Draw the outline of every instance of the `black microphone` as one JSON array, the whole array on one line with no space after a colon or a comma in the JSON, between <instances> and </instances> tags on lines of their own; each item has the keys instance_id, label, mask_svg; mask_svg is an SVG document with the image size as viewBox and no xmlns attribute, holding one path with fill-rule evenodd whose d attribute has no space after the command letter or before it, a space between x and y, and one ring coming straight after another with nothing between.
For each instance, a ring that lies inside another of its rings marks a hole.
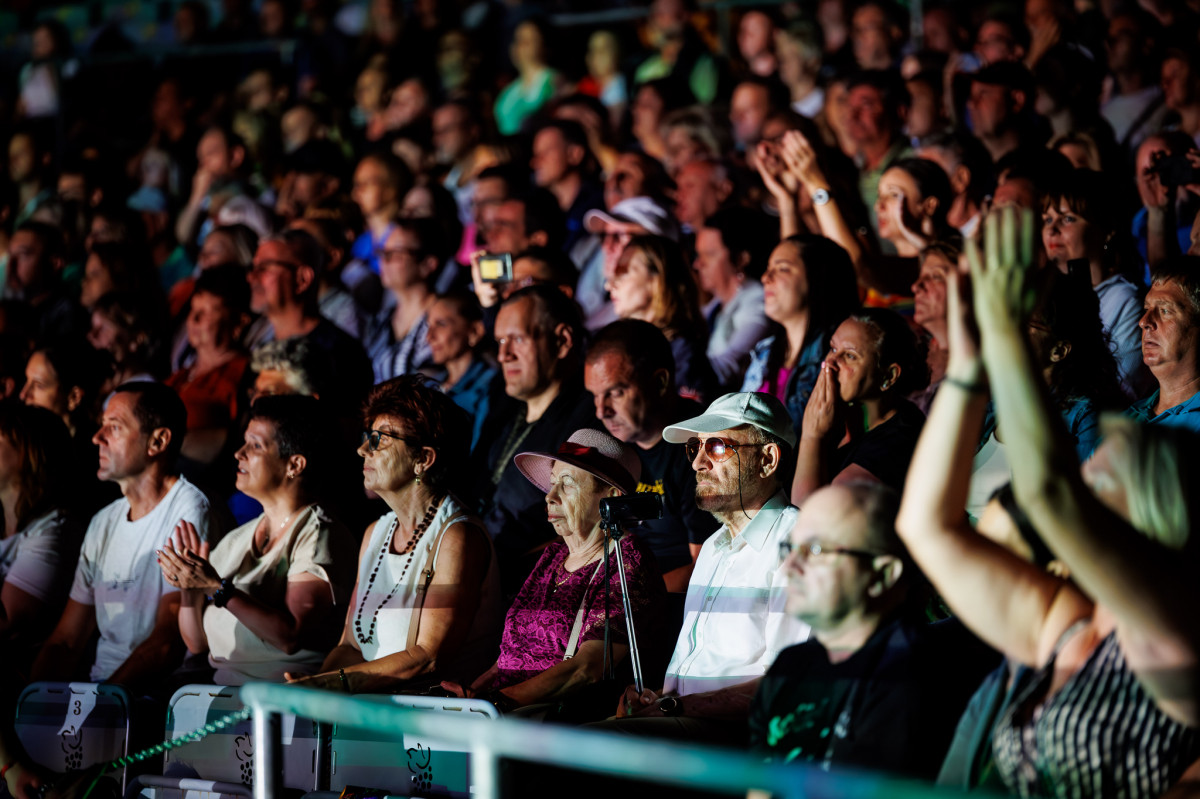
<instances>
[{"instance_id":1,"label":"black microphone","mask_svg":"<svg viewBox=\"0 0 1200 799\"><path fill-rule=\"evenodd\" d=\"M601 517L604 522L626 522L659 519L663 516L662 495L651 492L644 492L624 496L601 499L599 505Z\"/></svg>"}]
</instances>

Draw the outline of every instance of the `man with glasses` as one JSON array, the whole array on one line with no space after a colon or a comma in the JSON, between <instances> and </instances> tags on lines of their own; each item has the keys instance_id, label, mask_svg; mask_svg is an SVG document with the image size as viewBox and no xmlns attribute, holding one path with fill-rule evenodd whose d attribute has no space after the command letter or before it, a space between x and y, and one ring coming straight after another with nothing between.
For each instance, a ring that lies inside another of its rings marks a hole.
<instances>
[{"instance_id":1,"label":"man with glasses","mask_svg":"<svg viewBox=\"0 0 1200 799\"><path fill-rule=\"evenodd\" d=\"M807 626L785 612L787 576L782 567L780 546L795 524L798 509L788 503L787 494L797 435L782 402L769 394L749 392L728 394L712 403L703 415L664 428L663 437L669 443L682 444L696 474L695 499L699 508L713 515L723 525L702 545L688 587L683 624L661 691L627 689L617 713L620 719L604 725L623 732L744 745L746 714L761 677L781 650L806 638Z\"/></svg>"},{"instance_id":2,"label":"man with glasses","mask_svg":"<svg viewBox=\"0 0 1200 799\"><path fill-rule=\"evenodd\" d=\"M923 595L913 590L918 581L894 527L900 495L882 484L863 482L827 487L812 494L798 515L789 537L781 542L789 615L811 627L812 638L782 651L762 680L751 706L749 724L751 746L772 759L887 770L927 780L936 777L964 706L997 657L955 620L928 624L923 613Z\"/></svg>"},{"instance_id":3,"label":"man with glasses","mask_svg":"<svg viewBox=\"0 0 1200 799\"><path fill-rule=\"evenodd\" d=\"M332 395L325 397L339 416L350 417L372 383L372 370L362 345L318 312L319 277L327 258L324 248L306 231L292 229L263 240L256 253L248 276L251 292L251 311L263 315L251 328L246 340L253 349L272 340L303 339L310 350L327 362Z\"/></svg>"}]
</instances>

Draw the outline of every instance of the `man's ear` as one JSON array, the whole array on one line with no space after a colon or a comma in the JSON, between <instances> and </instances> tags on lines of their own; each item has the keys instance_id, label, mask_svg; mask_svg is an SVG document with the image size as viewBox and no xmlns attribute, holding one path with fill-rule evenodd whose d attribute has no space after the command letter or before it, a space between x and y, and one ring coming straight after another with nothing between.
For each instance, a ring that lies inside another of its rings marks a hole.
<instances>
[{"instance_id":1,"label":"man's ear","mask_svg":"<svg viewBox=\"0 0 1200 799\"><path fill-rule=\"evenodd\" d=\"M313 267L306 265L300 265L296 270L294 275L297 296L304 295L312 286L316 278L316 272Z\"/></svg>"},{"instance_id":2,"label":"man's ear","mask_svg":"<svg viewBox=\"0 0 1200 799\"><path fill-rule=\"evenodd\" d=\"M556 349L556 358L560 360L567 358L574 347L575 347L574 334L569 325L561 323L554 328L554 337Z\"/></svg>"},{"instance_id":3,"label":"man's ear","mask_svg":"<svg viewBox=\"0 0 1200 799\"><path fill-rule=\"evenodd\" d=\"M1065 359L1071 352L1072 346L1070 341L1062 340L1055 343L1051 349L1049 355L1051 363L1058 363Z\"/></svg>"},{"instance_id":4,"label":"man's ear","mask_svg":"<svg viewBox=\"0 0 1200 799\"><path fill-rule=\"evenodd\" d=\"M782 452L778 444L772 442L762 446L763 460L761 471L762 477L768 477L780 470L782 463Z\"/></svg>"},{"instance_id":5,"label":"man's ear","mask_svg":"<svg viewBox=\"0 0 1200 799\"><path fill-rule=\"evenodd\" d=\"M893 555L882 555L875 558L872 563L875 578L868 587L868 595L872 597L879 597L893 588L902 576L904 566L901 559Z\"/></svg>"},{"instance_id":6,"label":"man's ear","mask_svg":"<svg viewBox=\"0 0 1200 799\"><path fill-rule=\"evenodd\" d=\"M666 368L656 370L653 374L654 384L660 396L665 396L669 389L670 381L670 373Z\"/></svg>"},{"instance_id":7,"label":"man's ear","mask_svg":"<svg viewBox=\"0 0 1200 799\"><path fill-rule=\"evenodd\" d=\"M239 145L232 148L230 155L230 163L232 168L236 170L241 166L245 159L246 154L246 150L244 146Z\"/></svg>"},{"instance_id":8,"label":"man's ear","mask_svg":"<svg viewBox=\"0 0 1200 799\"><path fill-rule=\"evenodd\" d=\"M150 456L157 456L165 452L170 445L172 435L169 428L156 428L150 434L147 447L147 451Z\"/></svg>"},{"instance_id":9,"label":"man's ear","mask_svg":"<svg viewBox=\"0 0 1200 799\"><path fill-rule=\"evenodd\" d=\"M1019 113L1024 109L1027 99L1026 94L1023 90L1010 90L1011 104L1015 113Z\"/></svg>"},{"instance_id":10,"label":"man's ear","mask_svg":"<svg viewBox=\"0 0 1200 799\"><path fill-rule=\"evenodd\" d=\"M885 372L884 379L880 387L881 392L891 389L895 385L899 378L901 373L901 367L897 364L891 364Z\"/></svg>"},{"instance_id":11,"label":"man's ear","mask_svg":"<svg viewBox=\"0 0 1200 799\"><path fill-rule=\"evenodd\" d=\"M970 169L964 165L959 165L950 177L953 191L957 195L963 194L969 186L971 177Z\"/></svg>"},{"instance_id":12,"label":"man's ear","mask_svg":"<svg viewBox=\"0 0 1200 799\"><path fill-rule=\"evenodd\" d=\"M567 156L568 162L573 166L579 166L583 162L586 152L583 147L576 145L569 145L567 149Z\"/></svg>"},{"instance_id":13,"label":"man's ear","mask_svg":"<svg viewBox=\"0 0 1200 799\"><path fill-rule=\"evenodd\" d=\"M528 241L531 246L535 246L544 247L548 245L548 234L544 231L536 231L528 236Z\"/></svg>"}]
</instances>

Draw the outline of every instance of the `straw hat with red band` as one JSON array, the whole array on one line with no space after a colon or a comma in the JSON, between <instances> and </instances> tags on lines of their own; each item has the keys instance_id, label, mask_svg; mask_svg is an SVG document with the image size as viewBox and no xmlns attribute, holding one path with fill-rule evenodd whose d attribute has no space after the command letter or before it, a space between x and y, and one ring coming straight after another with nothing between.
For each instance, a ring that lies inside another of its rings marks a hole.
<instances>
[{"instance_id":1,"label":"straw hat with red band","mask_svg":"<svg viewBox=\"0 0 1200 799\"><path fill-rule=\"evenodd\" d=\"M528 480L545 493L549 492L551 481L550 475L552 463L558 461L577 467L627 494L635 493L641 472L641 461L633 448L605 432L593 429L581 429L572 434L559 448L556 453L542 452L525 452L517 454L514 459L516 466Z\"/></svg>"}]
</instances>

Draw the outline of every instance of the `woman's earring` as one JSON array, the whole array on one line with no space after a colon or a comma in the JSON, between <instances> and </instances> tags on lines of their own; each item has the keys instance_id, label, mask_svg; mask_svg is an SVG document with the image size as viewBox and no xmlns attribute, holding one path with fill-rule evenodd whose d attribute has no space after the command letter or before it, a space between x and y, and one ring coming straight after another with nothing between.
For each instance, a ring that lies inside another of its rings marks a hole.
<instances>
[{"instance_id":1,"label":"woman's earring","mask_svg":"<svg viewBox=\"0 0 1200 799\"><path fill-rule=\"evenodd\" d=\"M421 470L416 470L415 475L415 481L419 486L422 482L422 474Z\"/></svg>"}]
</instances>

